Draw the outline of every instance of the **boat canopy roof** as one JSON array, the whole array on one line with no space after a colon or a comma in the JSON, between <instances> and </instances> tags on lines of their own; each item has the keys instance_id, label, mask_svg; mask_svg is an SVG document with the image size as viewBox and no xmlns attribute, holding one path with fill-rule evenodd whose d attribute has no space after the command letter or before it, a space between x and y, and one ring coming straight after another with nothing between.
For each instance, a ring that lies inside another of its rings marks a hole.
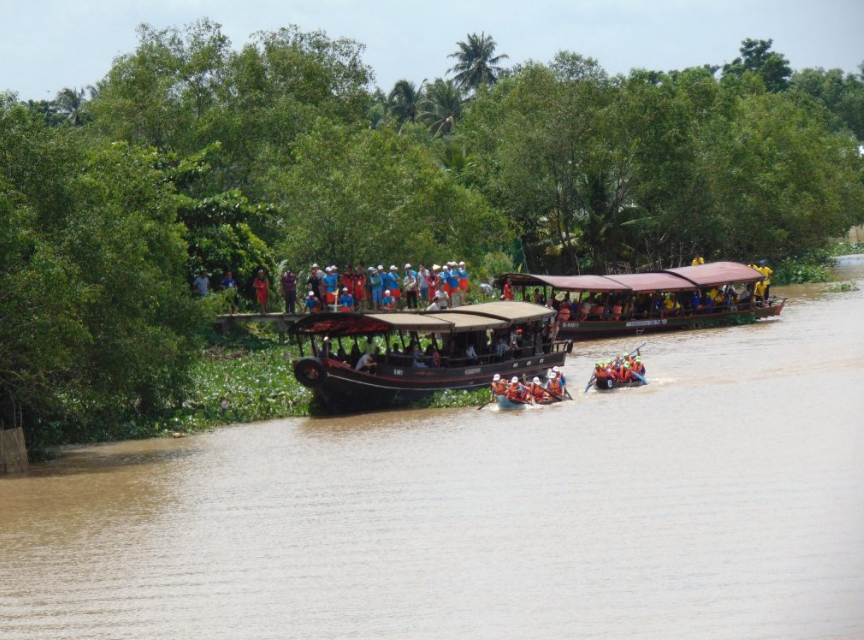
<instances>
[{"instance_id":1,"label":"boat canopy roof","mask_svg":"<svg viewBox=\"0 0 864 640\"><path fill-rule=\"evenodd\" d=\"M534 321L538 321L556 314L555 310L529 302L513 301L500 301L463 306L436 313L437 317L448 317L453 314L464 314L479 315L504 321L508 324L516 324Z\"/></svg>"},{"instance_id":2,"label":"boat canopy roof","mask_svg":"<svg viewBox=\"0 0 864 640\"><path fill-rule=\"evenodd\" d=\"M450 331L455 332L460 332L483 331L491 329L498 329L507 327L510 324L504 320L487 316L468 313L439 313L433 314L425 314L425 318L437 318L446 322L451 325Z\"/></svg>"},{"instance_id":3,"label":"boat canopy roof","mask_svg":"<svg viewBox=\"0 0 864 640\"><path fill-rule=\"evenodd\" d=\"M514 286L549 286L556 290L567 291L604 293L627 292L641 293L661 291L678 291L732 283L756 282L764 277L761 273L746 265L733 262L715 262L697 266L689 266L664 270L659 272L613 275L603 276L593 275L558 276L515 273L501 275L499 281L510 279Z\"/></svg>"},{"instance_id":4,"label":"boat canopy roof","mask_svg":"<svg viewBox=\"0 0 864 640\"><path fill-rule=\"evenodd\" d=\"M673 274L660 272L662 273L645 273L614 275L606 276L609 280L614 280L625 286L630 290L637 293L641 293L663 291L677 291L695 288L693 282Z\"/></svg>"},{"instance_id":5,"label":"boat canopy roof","mask_svg":"<svg viewBox=\"0 0 864 640\"><path fill-rule=\"evenodd\" d=\"M326 312L306 316L298 320L293 327L294 332L305 334L325 334L333 336L344 336L387 333L391 331L424 331L428 332L449 331L452 324L438 318L412 313L370 314L364 314L340 312Z\"/></svg>"},{"instance_id":6,"label":"boat canopy roof","mask_svg":"<svg viewBox=\"0 0 864 640\"><path fill-rule=\"evenodd\" d=\"M715 262L697 266L688 266L665 270L665 273L669 273L686 279L700 287L712 286L730 283L757 282L764 277L762 273L746 265L733 262Z\"/></svg>"},{"instance_id":7,"label":"boat canopy roof","mask_svg":"<svg viewBox=\"0 0 864 640\"><path fill-rule=\"evenodd\" d=\"M539 275L516 273L501 275L500 281L510 279L513 285L520 286L549 286L557 290L572 291L580 291L604 292L628 291L628 287L607 277L596 275L581 275L567 276Z\"/></svg>"},{"instance_id":8,"label":"boat canopy roof","mask_svg":"<svg viewBox=\"0 0 864 640\"><path fill-rule=\"evenodd\" d=\"M346 336L388 333L392 331L435 333L467 332L503 328L509 325L509 321L485 315L463 313L453 314L440 312L435 314L400 313L378 314L364 314L340 312L329 312L309 315L300 319L294 324L293 331L301 334L326 335L335 337Z\"/></svg>"}]
</instances>

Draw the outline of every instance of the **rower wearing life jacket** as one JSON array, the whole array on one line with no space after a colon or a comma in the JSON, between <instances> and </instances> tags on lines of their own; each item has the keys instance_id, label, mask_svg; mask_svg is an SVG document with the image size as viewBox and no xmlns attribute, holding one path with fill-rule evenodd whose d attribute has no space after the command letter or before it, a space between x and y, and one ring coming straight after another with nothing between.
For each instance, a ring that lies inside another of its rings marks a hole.
<instances>
[{"instance_id":1,"label":"rower wearing life jacket","mask_svg":"<svg viewBox=\"0 0 864 640\"><path fill-rule=\"evenodd\" d=\"M563 370L557 366L553 366L552 371L556 376L560 384L561 388L561 393L565 394L567 390L566 387L567 382Z\"/></svg>"},{"instance_id":2,"label":"rower wearing life jacket","mask_svg":"<svg viewBox=\"0 0 864 640\"><path fill-rule=\"evenodd\" d=\"M527 391L520 382L518 377L514 376L511 380L506 392L506 398L514 402L521 403L527 402L528 398L528 394Z\"/></svg>"},{"instance_id":3,"label":"rower wearing life jacket","mask_svg":"<svg viewBox=\"0 0 864 640\"><path fill-rule=\"evenodd\" d=\"M605 380L607 377L607 372L605 364L603 361L598 361L595 365L595 369L594 373L596 378L600 380Z\"/></svg>"},{"instance_id":4,"label":"rower wearing life jacket","mask_svg":"<svg viewBox=\"0 0 864 640\"><path fill-rule=\"evenodd\" d=\"M554 396L560 397L564 392L563 386L560 379L554 371L547 372L546 390Z\"/></svg>"},{"instance_id":5,"label":"rower wearing life jacket","mask_svg":"<svg viewBox=\"0 0 864 640\"><path fill-rule=\"evenodd\" d=\"M492 381L491 386L492 393L497 396L500 395L505 395L507 392L507 387L506 383L502 380L500 374L495 374Z\"/></svg>"},{"instance_id":6,"label":"rower wearing life jacket","mask_svg":"<svg viewBox=\"0 0 864 640\"><path fill-rule=\"evenodd\" d=\"M530 396L532 396L535 401L541 401L546 400L548 396L545 390L542 385L539 377L534 377L530 386L528 390Z\"/></svg>"},{"instance_id":7,"label":"rower wearing life jacket","mask_svg":"<svg viewBox=\"0 0 864 640\"><path fill-rule=\"evenodd\" d=\"M644 377L646 370L642 360L641 356L637 356L631 366L632 371Z\"/></svg>"},{"instance_id":8,"label":"rower wearing life jacket","mask_svg":"<svg viewBox=\"0 0 864 640\"><path fill-rule=\"evenodd\" d=\"M619 373L619 377L618 381L621 383L627 383L631 382L635 379L631 371L631 365L629 361L623 364L621 368Z\"/></svg>"}]
</instances>

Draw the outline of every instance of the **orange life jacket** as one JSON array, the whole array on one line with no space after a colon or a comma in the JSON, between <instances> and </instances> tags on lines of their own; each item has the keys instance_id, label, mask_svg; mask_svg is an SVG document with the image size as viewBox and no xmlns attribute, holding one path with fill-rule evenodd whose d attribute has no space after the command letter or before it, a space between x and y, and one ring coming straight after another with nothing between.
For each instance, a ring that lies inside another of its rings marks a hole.
<instances>
[{"instance_id":1,"label":"orange life jacket","mask_svg":"<svg viewBox=\"0 0 864 640\"><path fill-rule=\"evenodd\" d=\"M493 381L492 384L492 390L494 394L499 395L503 395L507 392L507 388L506 384L500 381Z\"/></svg>"},{"instance_id":2,"label":"orange life jacket","mask_svg":"<svg viewBox=\"0 0 864 640\"><path fill-rule=\"evenodd\" d=\"M630 369L626 367L622 367L619 376L619 381L623 383L631 382L633 379L632 373Z\"/></svg>"},{"instance_id":3,"label":"orange life jacket","mask_svg":"<svg viewBox=\"0 0 864 640\"><path fill-rule=\"evenodd\" d=\"M562 391L562 387L561 382L559 378L553 378L548 380L548 386L550 391L556 394L560 395Z\"/></svg>"}]
</instances>

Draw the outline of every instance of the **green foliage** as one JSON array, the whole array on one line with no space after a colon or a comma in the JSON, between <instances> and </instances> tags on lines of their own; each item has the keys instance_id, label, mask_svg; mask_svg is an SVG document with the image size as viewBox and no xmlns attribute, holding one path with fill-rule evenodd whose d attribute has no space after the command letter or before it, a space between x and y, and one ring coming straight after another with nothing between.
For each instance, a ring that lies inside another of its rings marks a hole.
<instances>
[{"instance_id":1,"label":"green foliage","mask_svg":"<svg viewBox=\"0 0 864 640\"><path fill-rule=\"evenodd\" d=\"M828 250L829 254L834 256L858 254L864 253L864 242L852 242L842 241L831 245Z\"/></svg>"},{"instance_id":2,"label":"green foliage","mask_svg":"<svg viewBox=\"0 0 864 640\"><path fill-rule=\"evenodd\" d=\"M272 233L279 238L276 245L281 254L300 264L325 261L336 264L411 262L428 264L461 257L472 264L477 264L485 252L506 242L508 235L505 221L489 208L478 193L462 186L449 174L440 170L428 150L410 135L398 135L391 130L357 130L320 119L312 132L297 139L294 167L273 177L272 191L283 194L278 205L285 215L276 221Z\"/></svg>"},{"instance_id":3,"label":"green foliage","mask_svg":"<svg viewBox=\"0 0 864 640\"><path fill-rule=\"evenodd\" d=\"M846 74L840 69L825 70L821 68L812 69L808 68L793 74L791 81L792 89L806 94L827 109L831 114L830 125L835 131L850 130L859 141L864 141L864 74Z\"/></svg>"},{"instance_id":4,"label":"green foliage","mask_svg":"<svg viewBox=\"0 0 864 640\"><path fill-rule=\"evenodd\" d=\"M411 407L418 408L455 408L478 407L488 402L490 394L489 389L481 389L473 391L460 391L448 390L437 392L433 395L413 403Z\"/></svg>"},{"instance_id":5,"label":"green foliage","mask_svg":"<svg viewBox=\"0 0 864 640\"><path fill-rule=\"evenodd\" d=\"M755 74L763 81L765 86L769 91L778 92L785 90L789 85L789 78L793 74L788 60L781 54L770 50L773 40L757 40L748 38L743 41L740 49L741 57L735 58L732 63L723 66L723 74L740 77L747 72Z\"/></svg>"},{"instance_id":6,"label":"green foliage","mask_svg":"<svg viewBox=\"0 0 864 640\"><path fill-rule=\"evenodd\" d=\"M859 289L856 284L852 281L845 281L833 283L826 288L826 291L834 293L845 292L849 292L858 291Z\"/></svg>"},{"instance_id":7,"label":"green foliage","mask_svg":"<svg viewBox=\"0 0 864 640\"><path fill-rule=\"evenodd\" d=\"M800 284L812 282L828 282L831 276L829 268L831 262L830 255L826 250L810 252L800 257L794 257L788 258L779 263L772 277L772 284L780 285L791 284Z\"/></svg>"},{"instance_id":8,"label":"green foliage","mask_svg":"<svg viewBox=\"0 0 864 640\"><path fill-rule=\"evenodd\" d=\"M176 220L176 199L170 184L152 162L152 154L119 144L82 151L63 130L45 129L39 118L17 105L0 105L0 243L0 319L0 413L6 422L15 407L23 407L28 444L38 447L57 440L88 439L97 424L110 422L126 412L146 412L179 400L188 381L187 373L195 354L195 330L204 320L204 309L189 297L183 267L187 256L182 227Z\"/></svg>"},{"instance_id":9,"label":"green foliage","mask_svg":"<svg viewBox=\"0 0 864 640\"><path fill-rule=\"evenodd\" d=\"M464 41L457 42L459 50L447 56L457 60L456 64L448 71L455 74L455 81L460 88L467 91L476 90L482 86L493 86L503 70L498 64L509 57L506 53L495 55L497 45L491 35L487 37L483 31L479 36L475 33L469 33Z\"/></svg>"}]
</instances>

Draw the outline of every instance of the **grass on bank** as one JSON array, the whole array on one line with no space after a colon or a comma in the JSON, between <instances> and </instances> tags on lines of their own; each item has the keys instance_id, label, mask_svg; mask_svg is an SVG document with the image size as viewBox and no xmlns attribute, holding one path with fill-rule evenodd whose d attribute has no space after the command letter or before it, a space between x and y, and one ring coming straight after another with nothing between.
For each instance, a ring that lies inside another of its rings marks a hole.
<instances>
[{"instance_id":1,"label":"grass on bank","mask_svg":"<svg viewBox=\"0 0 864 640\"><path fill-rule=\"evenodd\" d=\"M191 395L181 407L167 410L156 416L137 417L125 423L120 438L140 438L201 431L225 424L314 415L326 415L326 410L315 403L311 392L298 382L293 373L293 360L299 357L297 346L279 344L275 334L267 333L267 328L254 325L245 331L240 330L228 336L209 334L206 346L192 372L193 382ZM418 408L446 408L479 406L487 401L489 393L486 389L477 391L444 391L414 404Z\"/></svg>"}]
</instances>

